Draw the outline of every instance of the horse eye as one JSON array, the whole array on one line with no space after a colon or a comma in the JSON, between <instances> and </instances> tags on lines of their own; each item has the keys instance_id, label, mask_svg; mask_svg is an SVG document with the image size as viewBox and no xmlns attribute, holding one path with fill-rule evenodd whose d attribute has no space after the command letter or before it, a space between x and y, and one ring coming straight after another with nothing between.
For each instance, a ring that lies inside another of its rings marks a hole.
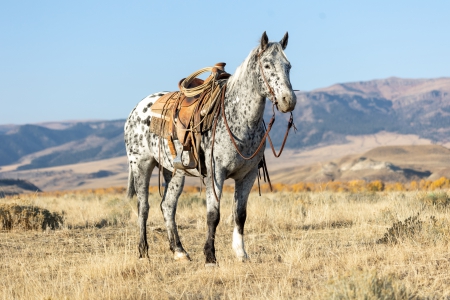
<instances>
[{"instance_id":1,"label":"horse eye","mask_svg":"<svg viewBox=\"0 0 450 300\"><path fill-rule=\"evenodd\" d=\"M264 67L267 69L270 69L270 67L267 63Z\"/></svg>"}]
</instances>

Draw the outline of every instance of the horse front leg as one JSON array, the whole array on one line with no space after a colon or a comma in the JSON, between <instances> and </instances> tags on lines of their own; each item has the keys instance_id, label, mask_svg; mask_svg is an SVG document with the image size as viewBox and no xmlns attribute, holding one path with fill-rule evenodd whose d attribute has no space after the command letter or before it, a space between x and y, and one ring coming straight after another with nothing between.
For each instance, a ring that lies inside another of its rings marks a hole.
<instances>
[{"instance_id":1,"label":"horse front leg","mask_svg":"<svg viewBox=\"0 0 450 300\"><path fill-rule=\"evenodd\" d=\"M183 189L185 177L177 172L173 177L171 172L165 169L163 171L164 178L166 183L166 187L164 191L164 195L160 206L165 222L167 230L170 249L174 255L174 260L179 261L190 261L190 258L187 252L184 250L178 234L175 218L177 206L178 199Z\"/></svg>"},{"instance_id":2,"label":"horse front leg","mask_svg":"<svg viewBox=\"0 0 450 300\"><path fill-rule=\"evenodd\" d=\"M246 176L241 179L237 179L235 182L235 188L233 217L235 226L233 232L232 247L239 261L243 262L247 260L248 256L245 250L244 241L244 227L247 215L247 205L249 194L251 190L257 175L257 168L254 170L250 171Z\"/></svg>"},{"instance_id":3,"label":"horse front leg","mask_svg":"<svg viewBox=\"0 0 450 300\"><path fill-rule=\"evenodd\" d=\"M215 239L216 229L219 223L220 219L220 200L219 202L222 192L223 184L225 180L223 172L215 171L214 181L213 183L210 176L208 176L206 181L207 211L207 224L208 228L207 233L207 238L206 242L204 246L204 254L206 259L205 266L210 267L217 266L217 260L215 254ZM215 195L213 189L215 189Z\"/></svg>"}]
</instances>

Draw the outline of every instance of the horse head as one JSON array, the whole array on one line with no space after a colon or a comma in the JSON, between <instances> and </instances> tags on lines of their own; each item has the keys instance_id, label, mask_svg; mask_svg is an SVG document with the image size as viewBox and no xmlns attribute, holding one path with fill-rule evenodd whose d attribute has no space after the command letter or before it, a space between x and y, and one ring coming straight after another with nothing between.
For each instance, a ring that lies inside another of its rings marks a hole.
<instances>
[{"instance_id":1,"label":"horse head","mask_svg":"<svg viewBox=\"0 0 450 300\"><path fill-rule=\"evenodd\" d=\"M296 103L296 96L292 88L290 80L290 74L291 64L284 53L284 49L287 47L288 41L288 34L287 32L279 43L275 42L269 42L265 31L262 36L256 58L258 66L256 71L260 89L260 94L264 97L268 98L277 106L278 110L284 113L294 110Z\"/></svg>"}]
</instances>

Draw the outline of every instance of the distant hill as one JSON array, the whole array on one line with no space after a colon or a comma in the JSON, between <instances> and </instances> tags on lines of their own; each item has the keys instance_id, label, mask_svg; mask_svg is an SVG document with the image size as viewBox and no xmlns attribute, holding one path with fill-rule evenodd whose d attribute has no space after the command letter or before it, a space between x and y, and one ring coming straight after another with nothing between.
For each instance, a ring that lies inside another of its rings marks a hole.
<instances>
[{"instance_id":1,"label":"distant hill","mask_svg":"<svg viewBox=\"0 0 450 300\"><path fill-rule=\"evenodd\" d=\"M437 145L433 145L425 140L420 140L413 136L403 136L385 133L369 136L353 137L351 143L327 146L305 151L286 149L280 158L274 158L270 149L266 150L267 163L272 183L291 184L301 182L345 181L358 179L367 181L380 180L387 182L409 182L413 180L435 180L443 176L450 178L450 149ZM4 178L18 178L32 182L41 189L45 191L86 189L119 186L125 187L127 183L128 171L128 164L126 156L104 160L31 170L11 171L0 172L0 176ZM196 178L186 178L186 184L200 186L200 180ZM158 172L154 171L150 183L152 185L158 185ZM392 143L396 145L376 147L377 144L388 145ZM229 186L233 181L225 181ZM406 145L397 145L400 143L406 143Z\"/></svg>"},{"instance_id":2,"label":"distant hill","mask_svg":"<svg viewBox=\"0 0 450 300\"><path fill-rule=\"evenodd\" d=\"M15 195L30 192L41 192L41 190L36 186L30 182L25 180L13 179L0 179L0 198L7 196Z\"/></svg>"},{"instance_id":3,"label":"distant hill","mask_svg":"<svg viewBox=\"0 0 450 300\"><path fill-rule=\"evenodd\" d=\"M295 135L292 129L287 142L286 148L305 150L328 145L348 143L349 137L375 134L385 132L403 135L413 134L440 144L450 143L450 78L426 79L404 79L392 77L387 79L338 84L329 87L308 92L297 92L297 106L293 113L298 131ZM55 122L43 124L13 125L0 125L0 167L14 164L18 170L28 170L94 161L122 156L126 155L123 139L123 126L126 119L110 121L85 121ZM277 118L270 135L276 146L281 144L289 115L277 113ZM269 121L271 114L271 104L266 106L265 119ZM130 112L126 111L124 117Z\"/></svg>"},{"instance_id":4,"label":"distant hill","mask_svg":"<svg viewBox=\"0 0 450 300\"><path fill-rule=\"evenodd\" d=\"M421 179L430 180L436 180L443 176L450 179L450 149L437 145L403 145L401 146L389 146L377 147L364 153L348 155L329 161L320 162L306 165L280 169L273 173L272 177L274 181L286 183L307 182L317 182L363 180L367 181L380 180L387 182L409 182L413 180L420 181Z\"/></svg>"},{"instance_id":5,"label":"distant hill","mask_svg":"<svg viewBox=\"0 0 450 300\"><path fill-rule=\"evenodd\" d=\"M32 169L62 165L115 157L125 155L125 149L123 145L123 128L124 120L109 121L79 122L64 126L58 126L64 129L54 129L45 127L41 125L29 125L0 127L0 166L26 161L28 162L18 167L19 170Z\"/></svg>"},{"instance_id":6,"label":"distant hill","mask_svg":"<svg viewBox=\"0 0 450 300\"><path fill-rule=\"evenodd\" d=\"M381 131L394 132L400 134L416 134L420 137L430 139L435 142L444 143L450 141L450 78L426 79L404 79L392 77L387 79L351 83L337 84L330 87L297 94L298 98L297 105L294 114L298 130L297 134L290 138L287 145L291 148L299 148L345 142L346 136L373 134ZM282 128L276 127L272 136L279 136L282 132Z\"/></svg>"}]
</instances>

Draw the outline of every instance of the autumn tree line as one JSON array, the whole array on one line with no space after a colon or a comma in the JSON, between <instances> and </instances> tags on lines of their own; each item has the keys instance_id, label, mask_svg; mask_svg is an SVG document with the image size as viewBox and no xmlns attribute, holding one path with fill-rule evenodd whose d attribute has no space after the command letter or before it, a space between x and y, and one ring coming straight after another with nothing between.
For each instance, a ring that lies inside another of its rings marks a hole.
<instances>
[{"instance_id":1,"label":"autumn tree line","mask_svg":"<svg viewBox=\"0 0 450 300\"><path fill-rule=\"evenodd\" d=\"M276 192L284 191L297 192L320 192L324 191L339 192L351 192L355 193L360 192L370 192L393 191L429 191L450 189L450 178L442 177L434 181L428 180L412 181L407 183L395 182L384 182L380 180L368 181L361 180L341 181L317 182L301 182L294 184L288 184L276 183L272 184L272 190ZM270 191L270 188L268 184L263 184L260 191L265 192ZM254 185L253 191L258 191L258 186Z\"/></svg>"},{"instance_id":2,"label":"autumn tree line","mask_svg":"<svg viewBox=\"0 0 450 300\"><path fill-rule=\"evenodd\" d=\"M380 180L368 181L361 180L341 181L317 182L301 182L293 184L272 183L272 192L322 192L326 191L335 192L344 192L357 193L361 192L404 191L423 191L450 190L450 178L442 177L434 181L430 180L411 181L407 183L395 182L384 182ZM126 192L126 187L109 187L107 188L90 189L67 191L52 191L39 193L40 195L51 196L63 196L69 194L77 195L78 194L92 194L97 195L118 194L122 194ZM255 181L252 191L257 193L259 189L263 193L271 192L269 185L265 182L259 186ZM199 192L200 188L197 186L184 186L184 192ZM159 193L160 189L162 194L165 187L152 186L148 189L152 193ZM230 185L226 185L223 190L226 192L234 192L234 186Z\"/></svg>"}]
</instances>

